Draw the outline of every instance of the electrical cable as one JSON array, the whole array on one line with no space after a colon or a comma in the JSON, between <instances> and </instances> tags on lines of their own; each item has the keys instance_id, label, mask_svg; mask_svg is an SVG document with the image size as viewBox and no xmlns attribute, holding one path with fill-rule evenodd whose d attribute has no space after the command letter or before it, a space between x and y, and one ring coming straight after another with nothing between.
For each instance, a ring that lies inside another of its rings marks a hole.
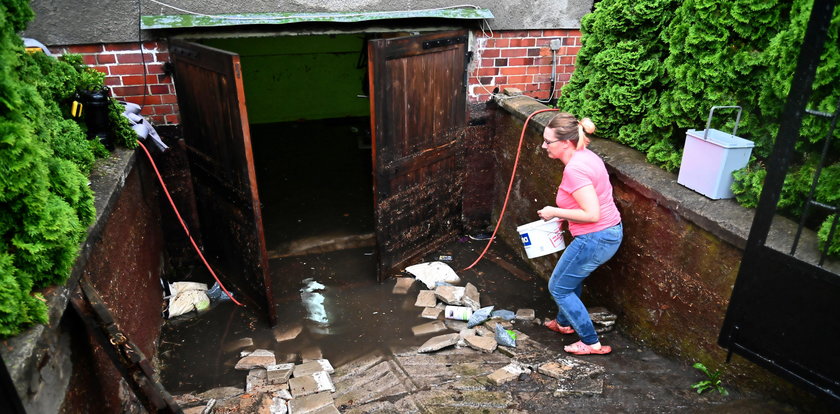
<instances>
[{"instance_id":1,"label":"electrical cable","mask_svg":"<svg viewBox=\"0 0 840 414\"><path fill-rule=\"evenodd\" d=\"M138 140L137 142L149 160L167 198L181 225L198 255L215 280L219 285L222 291L238 306L245 306L235 299L231 293L227 290L205 258L203 254L192 237L189 230L173 200L163 179L150 153L142 142Z\"/></svg>"},{"instance_id":2,"label":"electrical cable","mask_svg":"<svg viewBox=\"0 0 840 414\"><path fill-rule=\"evenodd\" d=\"M142 66L143 66L143 89L141 111L143 107L145 107L147 96L148 88L147 75L148 77L145 55L142 38L142 0L138 0L138 42L140 50Z\"/></svg>"},{"instance_id":3,"label":"electrical cable","mask_svg":"<svg viewBox=\"0 0 840 414\"><path fill-rule=\"evenodd\" d=\"M509 184L502 208L492 235L488 241L487 245L479 256L472 264L462 270L468 270L474 267L484 256L489 249L499 229L506 210L513 185L520 157L522 144L524 140L524 136L529 122L533 116L543 112L556 111L560 110L556 108L549 108L536 111L527 117L523 126L518 145L514 163Z\"/></svg>"}]
</instances>

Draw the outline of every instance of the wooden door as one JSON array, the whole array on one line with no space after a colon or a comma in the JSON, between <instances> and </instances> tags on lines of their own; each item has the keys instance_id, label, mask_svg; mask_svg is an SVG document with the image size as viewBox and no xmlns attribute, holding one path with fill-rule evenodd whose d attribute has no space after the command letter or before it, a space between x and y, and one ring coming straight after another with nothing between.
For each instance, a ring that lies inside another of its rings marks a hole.
<instances>
[{"instance_id":1,"label":"wooden door","mask_svg":"<svg viewBox=\"0 0 840 414\"><path fill-rule=\"evenodd\" d=\"M466 122L466 87L465 83L467 44L468 36L466 30L415 36L372 40L368 44L373 154L376 233L379 259L379 280L385 279L394 270L409 263L455 235L459 230L462 178L458 173L460 141Z\"/></svg>"},{"instance_id":2,"label":"wooden door","mask_svg":"<svg viewBox=\"0 0 840 414\"><path fill-rule=\"evenodd\" d=\"M171 41L169 47L175 71L175 82L183 131L194 188L198 216L202 233L204 254L222 280L237 298L268 312L271 324L276 322L260 205L257 187L239 56L233 53L189 42Z\"/></svg>"}]
</instances>

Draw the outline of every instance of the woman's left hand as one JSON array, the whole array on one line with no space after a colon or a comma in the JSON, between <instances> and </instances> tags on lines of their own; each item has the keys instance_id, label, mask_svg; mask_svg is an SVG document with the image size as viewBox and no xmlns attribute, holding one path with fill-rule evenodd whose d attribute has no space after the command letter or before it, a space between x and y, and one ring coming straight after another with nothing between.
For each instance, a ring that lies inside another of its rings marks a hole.
<instances>
[{"instance_id":1,"label":"woman's left hand","mask_svg":"<svg viewBox=\"0 0 840 414\"><path fill-rule=\"evenodd\" d=\"M538 215L542 220L547 221L555 217L560 218L559 212L559 208L550 206L545 206L545 207L537 211Z\"/></svg>"}]
</instances>

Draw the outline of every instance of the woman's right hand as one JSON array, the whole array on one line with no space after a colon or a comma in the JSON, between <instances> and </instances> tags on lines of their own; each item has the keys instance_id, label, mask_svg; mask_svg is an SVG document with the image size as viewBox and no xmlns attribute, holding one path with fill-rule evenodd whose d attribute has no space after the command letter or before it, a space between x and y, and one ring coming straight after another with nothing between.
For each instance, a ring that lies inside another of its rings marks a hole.
<instances>
[{"instance_id":1,"label":"woman's right hand","mask_svg":"<svg viewBox=\"0 0 840 414\"><path fill-rule=\"evenodd\" d=\"M557 213L558 208L550 206L545 206L545 207L537 211L538 216L543 220L547 221L555 217L559 217Z\"/></svg>"}]
</instances>

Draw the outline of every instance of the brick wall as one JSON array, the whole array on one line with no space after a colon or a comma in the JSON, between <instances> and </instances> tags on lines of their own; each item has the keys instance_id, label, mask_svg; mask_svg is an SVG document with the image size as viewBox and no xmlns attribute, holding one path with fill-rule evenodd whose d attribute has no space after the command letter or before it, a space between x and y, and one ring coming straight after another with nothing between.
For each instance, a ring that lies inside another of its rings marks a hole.
<instances>
[{"instance_id":1,"label":"brick wall","mask_svg":"<svg viewBox=\"0 0 840 414\"><path fill-rule=\"evenodd\" d=\"M112 96L122 100L142 105L142 114L152 123L158 125L179 123L177 100L171 76L164 73L163 64L170 59L166 42L144 42L143 47L143 55L141 56L140 45L135 43L74 45L55 48L51 51L58 54L69 53L80 54L85 63L106 75L105 84L111 88ZM145 72L143 63L145 57Z\"/></svg>"},{"instance_id":2,"label":"brick wall","mask_svg":"<svg viewBox=\"0 0 840 414\"><path fill-rule=\"evenodd\" d=\"M523 91L526 95L540 99L547 100L551 94L552 52L549 47L549 41L559 38L561 45L556 54L556 70L554 99L559 96L561 87L569 81L581 43L581 34L579 30L531 30L529 31L508 31L489 33L476 32L477 44L469 78L468 99L472 102L483 102L488 100L496 87L501 91L508 87L517 88Z\"/></svg>"},{"instance_id":3,"label":"brick wall","mask_svg":"<svg viewBox=\"0 0 840 414\"><path fill-rule=\"evenodd\" d=\"M476 32L476 47L468 79L468 98L470 102L485 102L490 98L494 89L517 88L529 96L545 100L551 96L558 98L561 87L567 83L574 69L575 59L581 43L579 30L532 30L526 31ZM171 77L164 72L163 64L169 60L168 48L164 41L142 43L146 66L144 83L143 61L138 43L75 45L53 48L54 53L73 53L82 55L85 63L106 74L106 84L111 88L113 97L141 105L143 109L142 114L155 125L179 124L179 115L175 90ZM561 45L556 54L556 78L554 95L551 95L552 52L549 47L549 41L559 38Z\"/></svg>"}]
</instances>

